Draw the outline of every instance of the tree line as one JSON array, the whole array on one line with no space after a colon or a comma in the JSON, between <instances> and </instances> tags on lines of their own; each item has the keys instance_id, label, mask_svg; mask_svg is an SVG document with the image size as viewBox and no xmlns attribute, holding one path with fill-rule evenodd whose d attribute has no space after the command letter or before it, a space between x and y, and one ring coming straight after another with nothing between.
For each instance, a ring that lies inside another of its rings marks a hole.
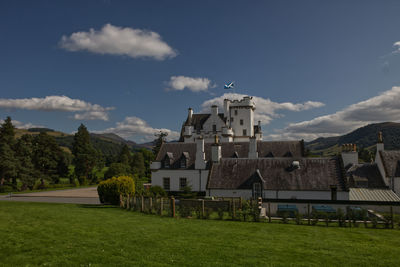
<instances>
[{"instance_id":1,"label":"tree line","mask_svg":"<svg viewBox=\"0 0 400 267\"><path fill-rule=\"evenodd\" d=\"M60 181L68 179L70 184L80 185L95 184L100 180L109 178L120 175L128 175L133 177L137 183L144 183L150 181L150 163L155 157L153 152L145 149L134 151L126 145L123 146L121 151L118 156L114 158L113 162L106 162L106 156L101 151L94 148L87 128L82 123L79 127L73 138L73 142L71 152L66 151L58 145L55 138L40 130L38 135L25 134L18 138L15 135L15 129L10 118L8 116L0 128L0 192L5 190L5 188L12 188L12 191L19 190L33 189L35 186L44 187L46 183L55 185L60 183ZM158 142L156 146L155 150L159 149L160 143L165 137L165 133L157 138Z\"/></svg>"}]
</instances>

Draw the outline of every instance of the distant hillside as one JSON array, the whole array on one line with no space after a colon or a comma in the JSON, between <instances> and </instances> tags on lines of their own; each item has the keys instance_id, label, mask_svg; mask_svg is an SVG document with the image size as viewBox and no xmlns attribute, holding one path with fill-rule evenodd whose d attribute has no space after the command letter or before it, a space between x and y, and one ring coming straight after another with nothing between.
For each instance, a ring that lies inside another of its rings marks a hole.
<instances>
[{"instance_id":1,"label":"distant hillside","mask_svg":"<svg viewBox=\"0 0 400 267\"><path fill-rule=\"evenodd\" d=\"M308 149L314 154L327 155L331 155L336 153L340 151L340 147L342 144L351 143L357 144L357 146L373 150L375 145L377 141L378 132L382 131L385 147L385 149L392 150L396 150L400 149L400 123L388 122L383 123L371 124L357 129L347 134L340 136L323 138L319 138L314 140L310 142L305 143L307 149Z\"/></svg>"},{"instance_id":2,"label":"distant hillside","mask_svg":"<svg viewBox=\"0 0 400 267\"><path fill-rule=\"evenodd\" d=\"M108 133L100 134L90 133L91 141L94 147L102 152L106 156L114 156L119 154L124 144L134 150L143 148L150 149L152 148L152 143L138 144L132 141L127 140L117 135L112 133ZM41 132L45 132L50 135L55 137L57 143L67 151L71 151L72 147L74 135L65 133L46 128L32 128L30 129L15 129L16 139L25 134L37 135Z\"/></svg>"}]
</instances>

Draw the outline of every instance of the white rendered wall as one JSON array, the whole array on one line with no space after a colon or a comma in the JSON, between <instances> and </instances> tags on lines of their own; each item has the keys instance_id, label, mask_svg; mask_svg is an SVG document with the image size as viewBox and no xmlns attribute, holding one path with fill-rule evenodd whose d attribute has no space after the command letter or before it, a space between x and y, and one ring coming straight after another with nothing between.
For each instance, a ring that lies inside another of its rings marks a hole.
<instances>
[{"instance_id":1,"label":"white rendered wall","mask_svg":"<svg viewBox=\"0 0 400 267\"><path fill-rule=\"evenodd\" d=\"M152 171L152 175L151 177L153 186L156 185L163 187L163 178L170 178L170 191L180 191L179 184L180 178L187 178L187 185L192 187L192 191L205 191L208 177L208 170L170 170L160 169L162 170Z\"/></svg>"},{"instance_id":2,"label":"white rendered wall","mask_svg":"<svg viewBox=\"0 0 400 267\"><path fill-rule=\"evenodd\" d=\"M243 136L243 129L246 129L246 136L253 136L254 134L254 114L253 110L249 107L250 108L231 107L230 112L231 120L234 119L231 122L231 127L233 131L235 137L239 136ZM240 125L240 120L243 120L243 125ZM237 111L237 115L235 115L235 111Z\"/></svg>"},{"instance_id":3,"label":"white rendered wall","mask_svg":"<svg viewBox=\"0 0 400 267\"><path fill-rule=\"evenodd\" d=\"M331 200L331 191L278 191L278 199L312 199ZM207 190L207 196L226 197L241 197L247 199L252 198L252 190L230 190L216 189ZM275 199L277 195L276 191L264 190L263 193L263 198L268 198ZM337 200L349 200L349 192L345 192L339 191L337 194Z\"/></svg>"},{"instance_id":4,"label":"white rendered wall","mask_svg":"<svg viewBox=\"0 0 400 267\"><path fill-rule=\"evenodd\" d=\"M388 177L386 177L386 175L383 164L379 151L377 151L375 159L375 162L377 165L382 177L384 178L384 181L386 186L390 186L390 182Z\"/></svg>"},{"instance_id":5,"label":"white rendered wall","mask_svg":"<svg viewBox=\"0 0 400 267\"><path fill-rule=\"evenodd\" d=\"M348 164L358 164L358 152L350 151L352 152L342 152L341 154L344 165L345 168Z\"/></svg>"}]
</instances>

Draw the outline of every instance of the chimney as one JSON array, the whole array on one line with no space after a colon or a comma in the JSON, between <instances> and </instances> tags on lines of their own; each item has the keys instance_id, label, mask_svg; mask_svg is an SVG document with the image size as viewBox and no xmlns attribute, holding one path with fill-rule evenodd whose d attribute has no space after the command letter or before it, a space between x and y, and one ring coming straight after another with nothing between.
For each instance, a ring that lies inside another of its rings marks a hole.
<instances>
[{"instance_id":1,"label":"chimney","mask_svg":"<svg viewBox=\"0 0 400 267\"><path fill-rule=\"evenodd\" d=\"M229 115L230 101L228 99L224 99L224 117L229 119Z\"/></svg>"},{"instance_id":2,"label":"chimney","mask_svg":"<svg viewBox=\"0 0 400 267\"><path fill-rule=\"evenodd\" d=\"M254 159L258 158L257 145L257 141L255 137L253 136L254 137L250 137L249 142L249 149L248 158L253 159Z\"/></svg>"},{"instance_id":3,"label":"chimney","mask_svg":"<svg viewBox=\"0 0 400 267\"><path fill-rule=\"evenodd\" d=\"M212 116L218 116L218 106L214 105L211 107L211 112Z\"/></svg>"},{"instance_id":4,"label":"chimney","mask_svg":"<svg viewBox=\"0 0 400 267\"><path fill-rule=\"evenodd\" d=\"M195 169L205 169L206 165L205 157L204 144L204 139L201 137L200 137L196 139L196 154L195 165Z\"/></svg>"},{"instance_id":5,"label":"chimney","mask_svg":"<svg viewBox=\"0 0 400 267\"><path fill-rule=\"evenodd\" d=\"M378 138L377 142L376 147L377 152L382 151L384 151L384 146L382 133L381 130L378 134Z\"/></svg>"},{"instance_id":6,"label":"chimney","mask_svg":"<svg viewBox=\"0 0 400 267\"><path fill-rule=\"evenodd\" d=\"M188 110L188 121L191 121L192 120L193 110L194 109L190 108Z\"/></svg>"},{"instance_id":7,"label":"chimney","mask_svg":"<svg viewBox=\"0 0 400 267\"><path fill-rule=\"evenodd\" d=\"M215 141L213 145L212 143L211 150L211 157L213 162L215 163L219 163L221 156L221 146L219 142L218 137L219 136L215 135Z\"/></svg>"},{"instance_id":8,"label":"chimney","mask_svg":"<svg viewBox=\"0 0 400 267\"><path fill-rule=\"evenodd\" d=\"M345 167L349 165L350 164L355 165L353 164L358 164L358 154L356 144L344 144L343 146L342 144L342 149L341 156Z\"/></svg>"}]
</instances>

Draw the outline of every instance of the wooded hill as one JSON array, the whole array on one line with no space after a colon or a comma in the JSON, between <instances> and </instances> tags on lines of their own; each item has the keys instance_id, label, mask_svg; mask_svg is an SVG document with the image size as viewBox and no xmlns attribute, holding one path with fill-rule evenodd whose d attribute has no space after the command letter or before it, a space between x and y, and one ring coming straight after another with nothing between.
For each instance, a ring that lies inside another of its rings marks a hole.
<instances>
[{"instance_id":1,"label":"wooded hill","mask_svg":"<svg viewBox=\"0 0 400 267\"><path fill-rule=\"evenodd\" d=\"M148 143L144 144L138 144L132 141L127 140L117 135L112 133L108 133L100 134L91 133L90 136L92 145L95 149L99 150L106 156L116 156L121 152L122 148L125 144L130 148L134 150L140 149L142 148L151 149L152 145ZM45 128L32 128L28 129L15 129L16 139L25 134L37 135L41 132L44 132L51 136L55 137L56 140L59 146L61 146L65 151L70 152L72 148L73 141L74 135L65 133L51 129Z\"/></svg>"},{"instance_id":2,"label":"wooded hill","mask_svg":"<svg viewBox=\"0 0 400 267\"><path fill-rule=\"evenodd\" d=\"M371 151L375 151L375 145L377 142L378 131L382 131L385 147L386 150L396 150L400 149L400 123L388 122L381 123L370 124L355 130L347 134L340 136L322 138L318 138L310 142L305 142L306 149L310 150L311 154L317 155L328 156L338 153L342 144L352 143L357 145L359 148L363 148Z\"/></svg>"}]
</instances>

